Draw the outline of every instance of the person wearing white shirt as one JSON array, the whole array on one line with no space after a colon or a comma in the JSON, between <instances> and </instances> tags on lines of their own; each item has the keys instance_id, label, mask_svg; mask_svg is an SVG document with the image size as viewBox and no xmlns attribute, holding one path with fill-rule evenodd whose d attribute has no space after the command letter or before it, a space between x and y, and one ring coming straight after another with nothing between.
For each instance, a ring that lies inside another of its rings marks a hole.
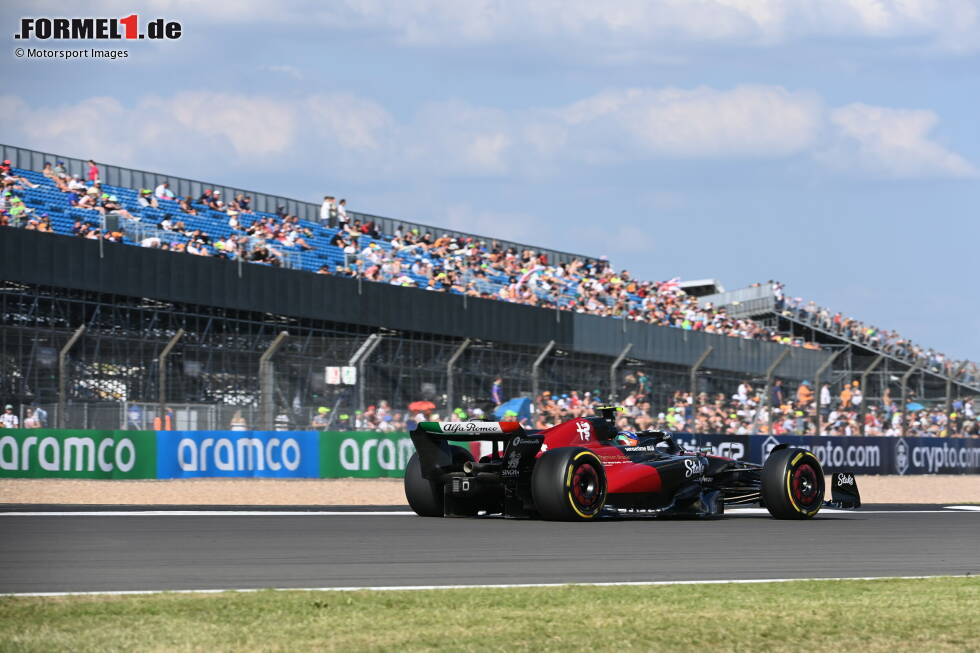
<instances>
[{"instance_id":1,"label":"person wearing white shirt","mask_svg":"<svg viewBox=\"0 0 980 653\"><path fill-rule=\"evenodd\" d=\"M175 197L174 193L169 189L169 182L163 182L156 187L154 194L158 199L173 200Z\"/></svg>"},{"instance_id":2,"label":"person wearing white shirt","mask_svg":"<svg viewBox=\"0 0 980 653\"><path fill-rule=\"evenodd\" d=\"M332 226L331 222L332 222L331 218L335 217L337 211L333 196L325 196L320 208L319 217L320 221L323 226Z\"/></svg>"},{"instance_id":3,"label":"person wearing white shirt","mask_svg":"<svg viewBox=\"0 0 980 653\"><path fill-rule=\"evenodd\" d=\"M826 416L829 412L831 401L831 396L829 386L829 384L824 383L821 388L819 398L819 408L822 415Z\"/></svg>"},{"instance_id":4,"label":"person wearing white shirt","mask_svg":"<svg viewBox=\"0 0 980 653\"><path fill-rule=\"evenodd\" d=\"M338 204L336 208L338 218L339 226L342 228L346 227L349 222L349 218L346 212L346 199L341 199Z\"/></svg>"},{"instance_id":5,"label":"person wearing white shirt","mask_svg":"<svg viewBox=\"0 0 980 653\"><path fill-rule=\"evenodd\" d=\"M10 429L11 428L19 428L19 417L14 412L13 405L7 404L2 415L0 415L0 424L4 428Z\"/></svg>"}]
</instances>

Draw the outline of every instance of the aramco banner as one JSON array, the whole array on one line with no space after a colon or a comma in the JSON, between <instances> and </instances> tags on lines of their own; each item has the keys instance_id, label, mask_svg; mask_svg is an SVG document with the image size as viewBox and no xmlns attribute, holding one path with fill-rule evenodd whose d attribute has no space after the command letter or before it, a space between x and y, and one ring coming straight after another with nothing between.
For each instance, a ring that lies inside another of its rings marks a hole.
<instances>
[{"instance_id":1,"label":"aramco banner","mask_svg":"<svg viewBox=\"0 0 980 653\"><path fill-rule=\"evenodd\" d=\"M230 477L319 478L319 447L320 433L313 431L157 431L157 479L179 478Z\"/></svg>"},{"instance_id":2,"label":"aramco banner","mask_svg":"<svg viewBox=\"0 0 980 653\"><path fill-rule=\"evenodd\" d=\"M320 475L325 478L357 477L366 478L391 477L403 477L408 460L415 451L413 443L407 433L397 433L323 432L320 443Z\"/></svg>"},{"instance_id":3,"label":"aramco banner","mask_svg":"<svg viewBox=\"0 0 980 653\"><path fill-rule=\"evenodd\" d=\"M0 434L0 478L74 478L97 479L152 479L157 477L156 433L151 431L116 431L29 429L1 429Z\"/></svg>"}]
</instances>

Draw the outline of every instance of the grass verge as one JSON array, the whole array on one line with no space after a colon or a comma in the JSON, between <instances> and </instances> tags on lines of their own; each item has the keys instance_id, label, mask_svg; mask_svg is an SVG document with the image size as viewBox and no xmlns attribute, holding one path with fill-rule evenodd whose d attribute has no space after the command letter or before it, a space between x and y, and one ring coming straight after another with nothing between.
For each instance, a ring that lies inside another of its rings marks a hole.
<instances>
[{"instance_id":1,"label":"grass verge","mask_svg":"<svg viewBox=\"0 0 980 653\"><path fill-rule=\"evenodd\" d=\"M799 649L881 651L980 651L980 579L960 577L922 580L822 581L733 585L712 585L445 590L400 592L333 592L271 591L209 595L168 594L112 597L0 598L0 651L115 650L168 651L308 650L339 651L518 651L673 650L758 651Z\"/></svg>"}]
</instances>

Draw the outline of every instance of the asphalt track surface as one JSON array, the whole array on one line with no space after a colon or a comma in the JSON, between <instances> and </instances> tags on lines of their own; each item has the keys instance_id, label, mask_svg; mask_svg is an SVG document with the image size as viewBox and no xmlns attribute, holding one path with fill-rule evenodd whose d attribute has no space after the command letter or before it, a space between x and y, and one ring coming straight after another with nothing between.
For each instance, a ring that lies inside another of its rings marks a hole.
<instances>
[{"instance_id":1,"label":"asphalt track surface","mask_svg":"<svg viewBox=\"0 0 980 653\"><path fill-rule=\"evenodd\" d=\"M0 519L0 593L351 587L822 578L980 574L980 511L937 510L916 505L901 509L878 507L847 513L822 513L815 519L802 522L773 520L764 514L733 514L719 520L604 520L593 523L555 523L495 518L463 519L430 519L379 512L303 512L303 506L277 514L245 515L230 511L189 514L65 515L9 514L18 507L6 506Z\"/></svg>"}]
</instances>

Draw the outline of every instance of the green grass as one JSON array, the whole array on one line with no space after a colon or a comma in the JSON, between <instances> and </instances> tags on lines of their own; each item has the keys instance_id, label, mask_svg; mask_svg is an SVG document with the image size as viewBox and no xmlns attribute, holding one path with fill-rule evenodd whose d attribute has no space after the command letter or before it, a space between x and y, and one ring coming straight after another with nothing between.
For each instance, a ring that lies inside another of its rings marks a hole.
<instances>
[{"instance_id":1,"label":"green grass","mask_svg":"<svg viewBox=\"0 0 980 653\"><path fill-rule=\"evenodd\" d=\"M637 651L668 650L737 651L804 650L861 653L877 651L980 651L980 579L961 577L919 580L827 581L731 585L536 588L386 592L332 592L270 591L211 595L169 594L112 597L0 598L0 651L121 650L175 651L306 650L341 651Z\"/></svg>"}]
</instances>

